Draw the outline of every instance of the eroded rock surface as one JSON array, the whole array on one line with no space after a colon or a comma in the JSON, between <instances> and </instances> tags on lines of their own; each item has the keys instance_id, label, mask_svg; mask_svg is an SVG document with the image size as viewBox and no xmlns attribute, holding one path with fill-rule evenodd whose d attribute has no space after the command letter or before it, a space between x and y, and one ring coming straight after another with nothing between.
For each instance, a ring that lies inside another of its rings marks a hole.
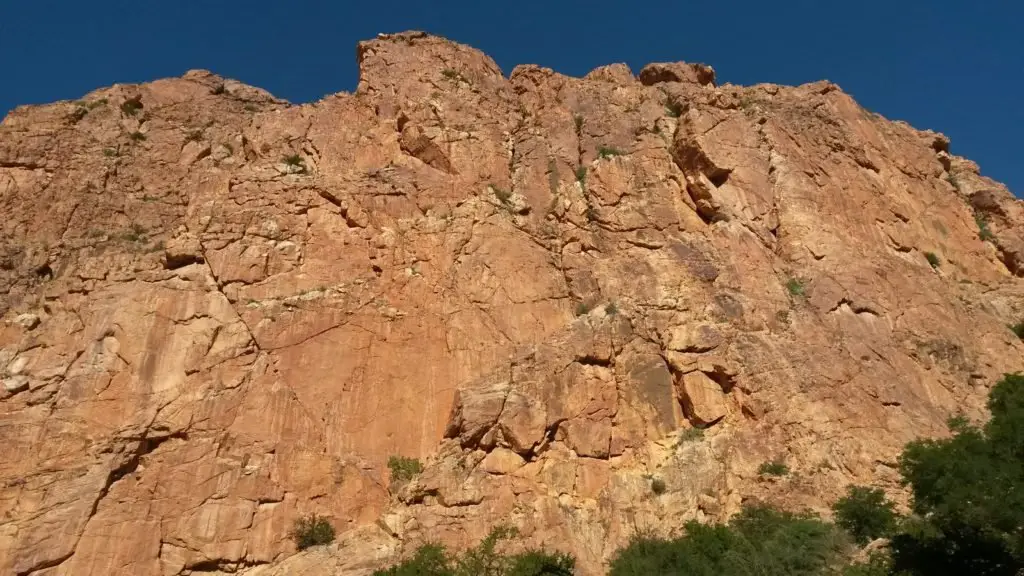
<instances>
[{"instance_id":1,"label":"eroded rock surface","mask_svg":"<svg viewBox=\"0 0 1024 576\"><path fill-rule=\"evenodd\" d=\"M873 482L898 491L895 458L907 440L946 433L945 420L956 412L982 419L987 391L1003 373L1024 369L1024 345L1006 326L1024 319L1024 204L966 160L950 155L946 138L868 113L833 84L716 86L713 69L680 63L651 64L635 76L623 65L605 66L580 79L521 65L506 78L490 58L471 48L417 32L362 42L358 90L293 107L261 90L196 70L176 79L96 90L79 101L16 109L0 124L0 377L0 573L22 575L363 574L431 539L469 546L500 521L518 525L527 544L554 546L576 554L586 574L600 574L602 563L639 528L670 533L688 519L725 519L749 498L824 511L849 482ZM340 534L334 545L297 554L288 534L294 518L311 511L328 516ZM385 462L398 454L423 458L427 470L407 484L390 483ZM782 458L793 473L770 483L757 475L761 462Z\"/></svg>"}]
</instances>

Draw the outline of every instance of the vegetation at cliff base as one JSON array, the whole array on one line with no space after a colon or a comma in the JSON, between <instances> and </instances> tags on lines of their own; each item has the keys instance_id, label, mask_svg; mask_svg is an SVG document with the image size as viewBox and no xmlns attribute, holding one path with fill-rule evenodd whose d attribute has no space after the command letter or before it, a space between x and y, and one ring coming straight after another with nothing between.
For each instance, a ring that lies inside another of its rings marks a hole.
<instances>
[{"instance_id":1,"label":"vegetation at cliff base","mask_svg":"<svg viewBox=\"0 0 1024 576\"><path fill-rule=\"evenodd\" d=\"M847 531L857 544L864 545L877 538L889 536L896 523L896 515L893 504L887 500L883 490L851 485L846 496L840 499L833 507L836 523Z\"/></svg>"},{"instance_id":2,"label":"vegetation at cliff base","mask_svg":"<svg viewBox=\"0 0 1024 576\"><path fill-rule=\"evenodd\" d=\"M708 525L690 522L683 527L683 536L669 540L640 535L612 559L611 576L667 575L698 575L775 576L840 574L844 576L928 576L943 575L1014 576L1024 571L1024 375L1006 375L991 391L988 406L992 418L982 427L971 426L964 418L950 419L951 438L913 441L906 446L899 460L899 471L912 496L909 516L900 517L882 490L855 486L834 504L835 526L812 516L778 511L761 505L749 506L726 524ZM877 549L860 562L850 563L857 548L880 538L889 538L888 545ZM760 472L769 473L770 462Z\"/></svg>"},{"instance_id":3,"label":"vegetation at cliff base","mask_svg":"<svg viewBox=\"0 0 1024 576\"><path fill-rule=\"evenodd\" d=\"M881 489L853 486L833 506L835 524L811 514L782 511L760 503L748 504L726 524L685 523L676 538L661 538L643 530L611 557L609 576L931 576L940 575L1015 576L1024 572L1024 374L1005 375L991 390L988 406L992 418L983 426L974 426L961 416L950 420L950 438L918 440L907 444L899 460L899 471L911 495L910 514L901 517ZM452 554L439 545L424 545L401 564L376 572L374 576L569 576L576 574L574 558L564 554L532 550L517 554L500 554L497 545L516 536L514 528L497 528L477 546L461 554ZM784 464L766 461L759 472L764 475L789 473ZM652 477L652 491L664 493L664 484L659 488ZM859 550L870 543L870 553Z\"/></svg>"},{"instance_id":4,"label":"vegetation at cliff base","mask_svg":"<svg viewBox=\"0 0 1024 576\"><path fill-rule=\"evenodd\" d=\"M412 557L395 566L374 572L374 576L573 576L575 572L575 560L571 556L559 553L551 553L539 550L529 550L516 554L504 554L497 549L502 542L517 536L517 532L514 528L498 526L476 546L460 554L449 553L442 545L428 544L419 547Z\"/></svg>"},{"instance_id":5,"label":"vegetation at cliff base","mask_svg":"<svg viewBox=\"0 0 1024 576\"><path fill-rule=\"evenodd\" d=\"M621 576L764 575L810 576L824 573L825 568L834 563L844 549L842 534L833 526L813 516L779 511L763 505L754 505L745 508L727 524L713 525L688 522L681 537L669 540L640 535L616 554L611 563L610 576Z\"/></svg>"}]
</instances>

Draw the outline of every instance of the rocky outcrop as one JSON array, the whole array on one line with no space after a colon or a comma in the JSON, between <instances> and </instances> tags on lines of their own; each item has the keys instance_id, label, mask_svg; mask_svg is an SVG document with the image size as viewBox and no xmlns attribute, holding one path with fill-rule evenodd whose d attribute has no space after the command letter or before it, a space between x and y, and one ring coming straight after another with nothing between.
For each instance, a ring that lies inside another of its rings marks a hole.
<instances>
[{"instance_id":1,"label":"rocky outcrop","mask_svg":"<svg viewBox=\"0 0 1024 576\"><path fill-rule=\"evenodd\" d=\"M639 528L671 533L688 519L724 519L750 498L824 511L849 482L882 484L900 497L894 459L908 439L945 434L949 415L983 418L987 390L1004 373L1024 369L1024 345L1006 326L1024 318L1024 205L950 150L946 138L868 113L833 84L716 86L711 67L678 63L648 65L635 77L625 65L606 66L578 79L535 66L518 66L508 77L483 53L433 36L406 32L359 44L359 88L309 105L293 106L257 89L201 71L142 85L116 85L71 102L15 109L0 126L0 371L0 571L13 574L364 574L427 540L472 545L496 523L515 523L528 545L551 545L575 554L590 575ZM313 512L327 516L340 534L336 544L296 554L288 535L294 518ZM420 457L427 469L409 483L391 483L385 462L392 455ZM793 472L770 482L757 474L762 462L782 459Z\"/></svg>"}]
</instances>

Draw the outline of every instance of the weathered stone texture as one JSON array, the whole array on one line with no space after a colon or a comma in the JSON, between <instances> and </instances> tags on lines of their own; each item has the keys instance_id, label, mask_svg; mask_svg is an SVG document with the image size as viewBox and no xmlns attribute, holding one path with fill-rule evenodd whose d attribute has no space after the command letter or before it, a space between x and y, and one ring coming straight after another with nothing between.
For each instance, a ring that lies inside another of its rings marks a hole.
<instances>
[{"instance_id":1,"label":"weathered stone texture","mask_svg":"<svg viewBox=\"0 0 1024 576\"><path fill-rule=\"evenodd\" d=\"M360 43L358 90L296 107L253 88L197 70L177 79L99 89L78 101L15 109L0 127L0 574L169 576L197 571L281 575L362 574L430 539L469 546L500 521L519 526L526 544L554 546L576 554L590 575L640 526L669 533L688 519L723 519L749 497L823 511L849 482L872 482L898 490L894 459L908 439L945 434L946 417L959 412L982 419L987 390L1006 372L1024 369L1024 345L1006 326L1024 319L1024 204L949 150L946 138L866 112L834 84L716 86L711 67L675 63L647 65L635 78L625 65L604 66L581 79L520 65L506 78L490 58L471 48L415 32ZM328 516L340 534L334 545L297 554L287 534L294 519L311 511ZM403 486L388 486L386 460L394 454L421 457L427 470ZM769 485L756 477L760 463L781 456L794 472ZM650 490L654 478L666 482L663 495Z\"/></svg>"}]
</instances>

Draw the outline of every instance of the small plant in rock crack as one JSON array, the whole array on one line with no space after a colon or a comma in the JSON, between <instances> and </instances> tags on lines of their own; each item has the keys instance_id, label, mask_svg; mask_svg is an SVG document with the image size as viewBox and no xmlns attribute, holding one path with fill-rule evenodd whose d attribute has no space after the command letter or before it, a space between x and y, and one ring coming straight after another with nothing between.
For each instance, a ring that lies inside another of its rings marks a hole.
<instances>
[{"instance_id":1,"label":"small plant in rock crack","mask_svg":"<svg viewBox=\"0 0 1024 576\"><path fill-rule=\"evenodd\" d=\"M585 166L581 166L576 169L575 175L576 179L584 189L586 187L587 167Z\"/></svg>"},{"instance_id":2,"label":"small plant in rock crack","mask_svg":"<svg viewBox=\"0 0 1024 576\"><path fill-rule=\"evenodd\" d=\"M222 82L211 89L211 95L222 95L227 93L226 87Z\"/></svg>"},{"instance_id":3,"label":"small plant in rock crack","mask_svg":"<svg viewBox=\"0 0 1024 576\"><path fill-rule=\"evenodd\" d=\"M933 269L937 269L941 266L941 262L939 258L935 253L931 252L925 252L925 257L928 262Z\"/></svg>"},{"instance_id":4,"label":"small plant in rock crack","mask_svg":"<svg viewBox=\"0 0 1024 576\"><path fill-rule=\"evenodd\" d=\"M203 130L193 130L189 132L186 136L186 141L191 142L200 142L203 138Z\"/></svg>"},{"instance_id":5,"label":"small plant in rock crack","mask_svg":"<svg viewBox=\"0 0 1024 576\"><path fill-rule=\"evenodd\" d=\"M83 119L87 115L89 110L83 106L77 106L75 110L68 115L68 119L70 123L74 124L78 122Z\"/></svg>"},{"instance_id":6,"label":"small plant in rock crack","mask_svg":"<svg viewBox=\"0 0 1024 576\"><path fill-rule=\"evenodd\" d=\"M130 138L134 141L139 142L144 141L147 139L146 135L138 131L136 131L130 134Z\"/></svg>"},{"instance_id":7,"label":"small plant in rock crack","mask_svg":"<svg viewBox=\"0 0 1024 576\"><path fill-rule=\"evenodd\" d=\"M295 542L298 549L303 550L313 546L330 544L335 538L335 532L334 528L327 519L314 513L308 516L302 517L295 520L290 536Z\"/></svg>"},{"instance_id":8,"label":"small plant in rock crack","mask_svg":"<svg viewBox=\"0 0 1024 576\"><path fill-rule=\"evenodd\" d=\"M105 157L117 157L118 153L116 149L112 148L104 148L102 152Z\"/></svg>"},{"instance_id":9,"label":"small plant in rock crack","mask_svg":"<svg viewBox=\"0 0 1024 576\"><path fill-rule=\"evenodd\" d=\"M786 283L787 291L793 296L798 297L802 297L806 296L806 289L803 281L796 278L790 278Z\"/></svg>"},{"instance_id":10,"label":"small plant in rock crack","mask_svg":"<svg viewBox=\"0 0 1024 576\"><path fill-rule=\"evenodd\" d=\"M669 117L676 118L680 117L683 112L683 105L676 102L668 102L665 107L666 113Z\"/></svg>"},{"instance_id":11,"label":"small plant in rock crack","mask_svg":"<svg viewBox=\"0 0 1024 576\"><path fill-rule=\"evenodd\" d=\"M660 478L651 478L651 489L654 494L659 495L663 494L667 490L667 486L664 480Z\"/></svg>"},{"instance_id":12,"label":"small plant in rock crack","mask_svg":"<svg viewBox=\"0 0 1024 576\"><path fill-rule=\"evenodd\" d=\"M787 475L790 471L787 465L780 460L776 460L762 463L758 470L758 474L762 476L770 476L779 477Z\"/></svg>"},{"instance_id":13,"label":"small plant in rock crack","mask_svg":"<svg viewBox=\"0 0 1024 576\"><path fill-rule=\"evenodd\" d=\"M140 96L127 100L121 104L120 108L123 113L128 116L135 116L143 107Z\"/></svg>"},{"instance_id":14,"label":"small plant in rock crack","mask_svg":"<svg viewBox=\"0 0 1024 576\"><path fill-rule=\"evenodd\" d=\"M463 75L458 71L451 68L447 68L442 71L442 75L444 78L458 82L464 80Z\"/></svg>"},{"instance_id":15,"label":"small plant in rock crack","mask_svg":"<svg viewBox=\"0 0 1024 576\"><path fill-rule=\"evenodd\" d=\"M578 136L581 133L584 122L584 118L581 114L577 114L573 116L575 132Z\"/></svg>"},{"instance_id":16,"label":"small plant in rock crack","mask_svg":"<svg viewBox=\"0 0 1024 576\"><path fill-rule=\"evenodd\" d=\"M391 478L393 482L400 482L409 481L423 471L423 465L418 459L400 456L391 456L388 461L388 467L391 474Z\"/></svg>"},{"instance_id":17,"label":"small plant in rock crack","mask_svg":"<svg viewBox=\"0 0 1024 576\"><path fill-rule=\"evenodd\" d=\"M244 105L243 108L246 112L256 112L260 109L254 104L249 103Z\"/></svg>"},{"instance_id":18,"label":"small plant in rock crack","mask_svg":"<svg viewBox=\"0 0 1024 576\"><path fill-rule=\"evenodd\" d=\"M590 312L591 307L587 305L585 301L581 301L576 304L574 312L576 316L582 316Z\"/></svg>"},{"instance_id":19,"label":"small plant in rock crack","mask_svg":"<svg viewBox=\"0 0 1024 576\"><path fill-rule=\"evenodd\" d=\"M282 162L287 166L297 169L296 172L304 174L308 171L307 170L305 163L301 156L294 154L282 158Z\"/></svg>"},{"instance_id":20,"label":"small plant in rock crack","mask_svg":"<svg viewBox=\"0 0 1024 576\"><path fill-rule=\"evenodd\" d=\"M990 241L995 240L995 236L988 227L988 222L984 216L980 214L975 214L975 221L979 229L979 238L983 241Z\"/></svg>"},{"instance_id":21,"label":"small plant in rock crack","mask_svg":"<svg viewBox=\"0 0 1024 576\"><path fill-rule=\"evenodd\" d=\"M1024 321L1022 321L1010 327L1016 336L1022 340L1024 340Z\"/></svg>"},{"instance_id":22,"label":"small plant in rock crack","mask_svg":"<svg viewBox=\"0 0 1024 576\"><path fill-rule=\"evenodd\" d=\"M961 184L958 179L956 175L951 172L948 172L945 177L945 178L953 187L956 191L961 191Z\"/></svg>"},{"instance_id":23,"label":"small plant in rock crack","mask_svg":"<svg viewBox=\"0 0 1024 576\"><path fill-rule=\"evenodd\" d=\"M623 152L618 149L611 147L602 146L598 148L598 156L603 159L611 158L615 156L623 155Z\"/></svg>"},{"instance_id":24,"label":"small plant in rock crack","mask_svg":"<svg viewBox=\"0 0 1024 576\"><path fill-rule=\"evenodd\" d=\"M697 441L704 438L704 429L695 427L683 430L679 435L678 440L678 444Z\"/></svg>"},{"instance_id":25,"label":"small plant in rock crack","mask_svg":"<svg viewBox=\"0 0 1024 576\"><path fill-rule=\"evenodd\" d=\"M588 221L591 222L598 220L599 214L597 210L592 206L588 206L585 211L585 216Z\"/></svg>"},{"instance_id":26,"label":"small plant in rock crack","mask_svg":"<svg viewBox=\"0 0 1024 576\"><path fill-rule=\"evenodd\" d=\"M121 235L123 240L131 242L146 242L146 229L138 223L133 223L129 229Z\"/></svg>"},{"instance_id":27,"label":"small plant in rock crack","mask_svg":"<svg viewBox=\"0 0 1024 576\"><path fill-rule=\"evenodd\" d=\"M619 312L618 307L615 302L609 302L605 307L605 313L610 316L616 316Z\"/></svg>"}]
</instances>

